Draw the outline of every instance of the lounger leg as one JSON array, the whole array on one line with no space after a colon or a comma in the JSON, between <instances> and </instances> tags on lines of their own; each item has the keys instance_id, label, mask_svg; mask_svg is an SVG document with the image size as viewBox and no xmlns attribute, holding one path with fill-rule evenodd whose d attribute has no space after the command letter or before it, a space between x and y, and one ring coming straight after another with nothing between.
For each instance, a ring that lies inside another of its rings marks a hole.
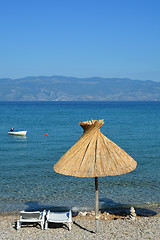
<instances>
[{"instance_id":1,"label":"lounger leg","mask_svg":"<svg viewBox=\"0 0 160 240\"><path fill-rule=\"evenodd\" d=\"M21 225L21 223L18 219L17 224L17 230L20 229Z\"/></svg>"},{"instance_id":2,"label":"lounger leg","mask_svg":"<svg viewBox=\"0 0 160 240\"><path fill-rule=\"evenodd\" d=\"M45 223L41 222L41 227L43 231L44 228L44 224Z\"/></svg>"},{"instance_id":3,"label":"lounger leg","mask_svg":"<svg viewBox=\"0 0 160 240\"><path fill-rule=\"evenodd\" d=\"M69 223L69 231L71 231L71 223Z\"/></svg>"},{"instance_id":4,"label":"lounger leg","mask_svg":"<svg viewBox=\"0 0 160 240\"><path fill-rule=\"evenodd\" d=\"M45 225L45 229L49 228L48 227L48 222L46 220Z\"/></svg>"}]
</instances>

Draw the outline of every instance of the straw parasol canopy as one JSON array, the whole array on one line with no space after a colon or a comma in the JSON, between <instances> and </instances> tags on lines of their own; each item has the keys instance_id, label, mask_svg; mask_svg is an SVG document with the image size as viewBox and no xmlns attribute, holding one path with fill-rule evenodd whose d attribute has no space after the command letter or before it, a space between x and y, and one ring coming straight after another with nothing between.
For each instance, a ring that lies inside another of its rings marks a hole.
<instances>
[{"instance_id":1,"label":"straw parasol canopy","mask_svg":"<svg viewBox=\"0 0 160 240\"><path fill-rule=\"evenodd\" d=\"M84 130L83 134L80 138L60 159L54 166L54 169L57 173L67 175L79 177L95 177L96 206L96 220L98 220L98 213L99 209L98 204L98 177L111 176L124 174L131 171L135 169L137 165L136 161L131 157L122 149L109 139L100 132L100 127L104 124L104 120L92 120L90 121L80 122L79 124Z\"/></svg>"}]
</instances>

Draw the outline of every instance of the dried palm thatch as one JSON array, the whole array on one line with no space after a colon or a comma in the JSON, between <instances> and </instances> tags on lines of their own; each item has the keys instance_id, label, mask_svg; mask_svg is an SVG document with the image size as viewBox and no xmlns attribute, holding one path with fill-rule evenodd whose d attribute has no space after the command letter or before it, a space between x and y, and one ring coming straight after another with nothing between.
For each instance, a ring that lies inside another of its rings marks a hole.
<instances>
[{"instance_id":1,"label":"dried palm thatch","mask_svg":"<svg viewBox=\"0 0 160 240\"><path fill-rule=\"evenodd\" d=\"M56 172L61 174L79 177L98 177L118 175L126 173L131 171L135 169L137 164L135 160L131 157L123 150L113 142L103 135L100 131L100 127L104 124L104 120L91 120L93 121L79 122L80 126L85 130L81 138L63 155L59 161L55 164L54 169Z\"/></svg>"}]
</instances>

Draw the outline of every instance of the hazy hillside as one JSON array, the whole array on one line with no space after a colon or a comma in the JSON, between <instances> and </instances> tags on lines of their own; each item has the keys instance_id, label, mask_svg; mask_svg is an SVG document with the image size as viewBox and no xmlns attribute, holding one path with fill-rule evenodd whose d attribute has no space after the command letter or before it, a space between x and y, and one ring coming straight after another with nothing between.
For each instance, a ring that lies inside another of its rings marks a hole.
<instances>
[{"instance_id":1,"label":"hazy hillside","mask_svg":"<svg viewBox=\"0 0 160 240\"><path fill-rule=\"evenodd\" d=\"M20 79L0 79L0 101L142 101L151 101L160 100L160 83L151 81L144 81L127 79L109 78L101 78L97 77L89 78L79 78L59 76L53 76L49 77L43 76L37 77L28 77Z\"/></svg>"}]
</instances>

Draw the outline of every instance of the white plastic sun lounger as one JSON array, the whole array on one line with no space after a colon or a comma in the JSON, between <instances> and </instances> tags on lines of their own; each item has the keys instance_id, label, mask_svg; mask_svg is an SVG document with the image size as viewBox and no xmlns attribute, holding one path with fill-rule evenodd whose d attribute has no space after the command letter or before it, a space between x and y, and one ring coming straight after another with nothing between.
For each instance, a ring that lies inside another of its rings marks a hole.
<instances>
[{"instance_id":1,"label":"white plastic sun lounger","mask_svg":"<svg viewBox=\"0 0 160 240\"><path fill-rule=\"evenodd\" d=\"M43 212L38 211L32 212L20 211L20 218L17 222L17 231L21 226L22 222L27 223L39 223L41 224L41 228L44 229L45 217L46 213L45 209Z\"/></svg>"},{"instance_id":2,"label":"white plastic sun lounger","mask_svg":"<svg viewBox=\"0 0 160 240\"><path fill-rule=\"evenodd\" d=\"M50 222L57 223L68 223L69 225L69 230L71 230L72 216L71 210L64 212L50 212L50 210L49 210L46 216L45 229L49 228L48 227L48 223Z\"/></svg>"}]
</instances>

